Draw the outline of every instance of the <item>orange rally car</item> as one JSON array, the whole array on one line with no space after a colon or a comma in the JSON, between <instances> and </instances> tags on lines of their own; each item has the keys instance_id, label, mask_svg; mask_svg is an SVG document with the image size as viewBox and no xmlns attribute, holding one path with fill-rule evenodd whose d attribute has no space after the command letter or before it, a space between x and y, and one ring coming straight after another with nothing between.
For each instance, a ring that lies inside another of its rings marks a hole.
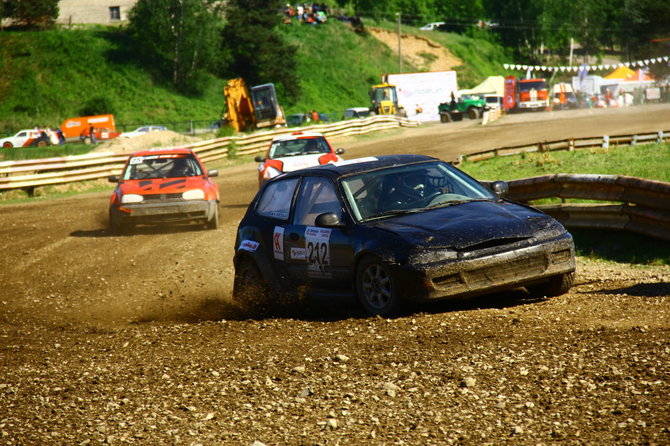
<instances>
[{"instance_id":1,"label":"orange rally car","mask_svg":"<svg viewBox=\"0 0 670 446\"><path fill-rule=\"evenodd\" d=\"M152 149L133 153L128 159L120 175L110 175L109 182L118 183L110 199L109 214L110 231L115 234L121 234L135 225L144 224L179 223L199 223L210 229L217 229L220 221L218 212L219 194L218 185L210 179L219 175L217 170L208 171L192 150L183 148L171 148L169 149Z\"/></svg>"}]
</instances>

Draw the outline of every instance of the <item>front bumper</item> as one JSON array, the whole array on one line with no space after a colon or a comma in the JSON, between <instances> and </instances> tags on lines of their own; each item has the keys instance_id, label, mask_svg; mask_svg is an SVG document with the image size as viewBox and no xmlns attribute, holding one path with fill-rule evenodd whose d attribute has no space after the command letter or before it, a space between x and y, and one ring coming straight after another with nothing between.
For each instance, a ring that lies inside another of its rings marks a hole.
<instances>
[{"instance_id":1,"label":"front bumper","mask_svg":"<svg viewBox=\"0 0 670 446\"><path fill-rule=\"evenodd\" d=\"M412 265L400 268L401 282L409 285L411 288L405 289L405 294L419 300L435 300L466 297L515 288L542 282L551 277L575 271L574 243L571 236L567 234L559 238L547 242L500 253L468 259L453 260L422 265Z\"/></svg>"},{"instance_id":2,"label":"front bumper","mask_svg":"<svg viewBox=\"0 0 670 446\"><path fill-rule=\"evenodd\" d=\"M546 108L549 106L549 102L546 100L538 100L536 101L529 101L521 102L519 103L519 107L523 109L533 109Z\"/></svg>"},{"instance_id":3,"label":"front bumper","mask_svg":"<svg viewBox=\"0 0 670 446\"><path fill-rule=\"evenodd\" d=\"M216 200L170 200L170 201L144 202L142 203L122 205L115 211L123 224L148 224L171 223L182 223L194 221L204 222L210 220L214 214L217 204Z\"/></svg>"}]
</instances>

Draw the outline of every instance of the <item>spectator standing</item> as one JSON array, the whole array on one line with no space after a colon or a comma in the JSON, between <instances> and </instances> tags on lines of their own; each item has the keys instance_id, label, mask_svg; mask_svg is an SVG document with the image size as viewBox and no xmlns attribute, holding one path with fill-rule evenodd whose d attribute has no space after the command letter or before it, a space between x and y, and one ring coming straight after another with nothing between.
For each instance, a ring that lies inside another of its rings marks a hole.
<instances>
[{"instance_id":1,"label":"spectator standing","mask_svg":"<svg viewBox=\"0 0 670 446\"><path fill-rule=\"evenodd\" d=\"M97 142L95 136L94 132L95 130L94 126L90 126L89 131L89 136L91 144L95 144Z\"/></svg>"}]
</instances>

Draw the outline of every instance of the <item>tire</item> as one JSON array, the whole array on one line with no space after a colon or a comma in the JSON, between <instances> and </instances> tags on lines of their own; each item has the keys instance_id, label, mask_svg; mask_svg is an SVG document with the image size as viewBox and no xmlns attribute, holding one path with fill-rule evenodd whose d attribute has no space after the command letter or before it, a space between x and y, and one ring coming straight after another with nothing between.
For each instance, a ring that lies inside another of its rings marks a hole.
<instances>
[{"instance_id":1,"label":"tire","mask_svg":"<svg viewBox=\"0 0 670 446\"><path fill-rule=\"evenodd\" d=\"M266 313L271 307L273 294L261 274L259 269L253 260L246 258L242 258L236 267L233 288L233 300L237 301L244 309L256 313Z\"/></svg>"},{"instance_id":2,"label":"tire","mask_svg":"<svg viewBox=\"0 0 670 446\"><path fill-rule=\"evenodd\" d=\"M452 121L451 116L447 113L440 113L440 121L443 123L447 123Z\"/></svg>"},{"instance_id":3,"label":"tire","mask_svg":"<svg viewBox=\"0 0 670 446\"><path fill-rule=\"evenodd\" d=\"M574 283L575 273L571 272L550 278L548 281L539 284L526 287L529 292L534 296L539 297L555 297L564 294L569 291L573 284Z\"/></svg>"},{"instance_id":4,"label":"tire","mask_svg":"<svg viewBox=\"0 0 670 446\"><path fill-rule=\"evenodd\" d=\"M219 225L219 216L218 203L216 203L214 207L214 212L211 218L207 221L206 225L206 229L214 230L218 229Z\"/></svg>"},{"instance_id":5,"label":"tire","mask_svg":"<svg viewBox=\"0 0 670 446\"><path fill-rule=\"evenodd\" d=\"M368 313L385 317L393 315L399 312L403 306L402 298L399 294L399 287L388 266L376 258L370 256L362 259L357 268L356 279L356 290L359 301Z\"/></svg>"},{"instance_id":6,"label":"tire","mask_svg":"<svg viewBox=\"0 0 670 446\"><path fill-rule=\"evenodd\" d=\"M6 149L13 148L13 144L10 142L8 141L3 143L3 148L8 148Z\"/></svg>"},{"instance_id":7,"label":"tire","mask_svg":"<svg viewBox=\"0 0 670 446\"><path fill-rule=\"evenodd\" d=\"M478 119L480 116L479 110L476 108L472 107L468 109L468 117L473 120L476 119Z\"/></svg>"},{"instance_id":8,"label":"tire","mask_svg":"<svg viewBox=\"0 0 670 446\"><path fill-rule=\"evenodd\" d=\"M109 218L109 227L111 235L123 235L127 232L127 227L113 211L110 211Z\"/></svg>"}]
</instances>

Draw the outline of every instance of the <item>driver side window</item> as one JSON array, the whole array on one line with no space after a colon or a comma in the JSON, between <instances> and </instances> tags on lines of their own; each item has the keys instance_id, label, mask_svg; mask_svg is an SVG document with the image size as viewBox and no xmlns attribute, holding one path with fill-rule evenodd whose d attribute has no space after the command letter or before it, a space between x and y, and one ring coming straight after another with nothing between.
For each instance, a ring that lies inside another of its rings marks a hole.
<instances>
[{"instance_id":1,"label":"driver side window","mask_svg":"<svg viewBox=\"0 0 670 446\"><path fill-rule=\"evenodd\" d=\"M294 224L301 225L313 226L318 215L325 213L335 213L341 220L342 216L342 206L332 182L324 178L312 177L307 177L304 180L296 202L296 206L294 218Z\"/></svg>"}]
</instances>

